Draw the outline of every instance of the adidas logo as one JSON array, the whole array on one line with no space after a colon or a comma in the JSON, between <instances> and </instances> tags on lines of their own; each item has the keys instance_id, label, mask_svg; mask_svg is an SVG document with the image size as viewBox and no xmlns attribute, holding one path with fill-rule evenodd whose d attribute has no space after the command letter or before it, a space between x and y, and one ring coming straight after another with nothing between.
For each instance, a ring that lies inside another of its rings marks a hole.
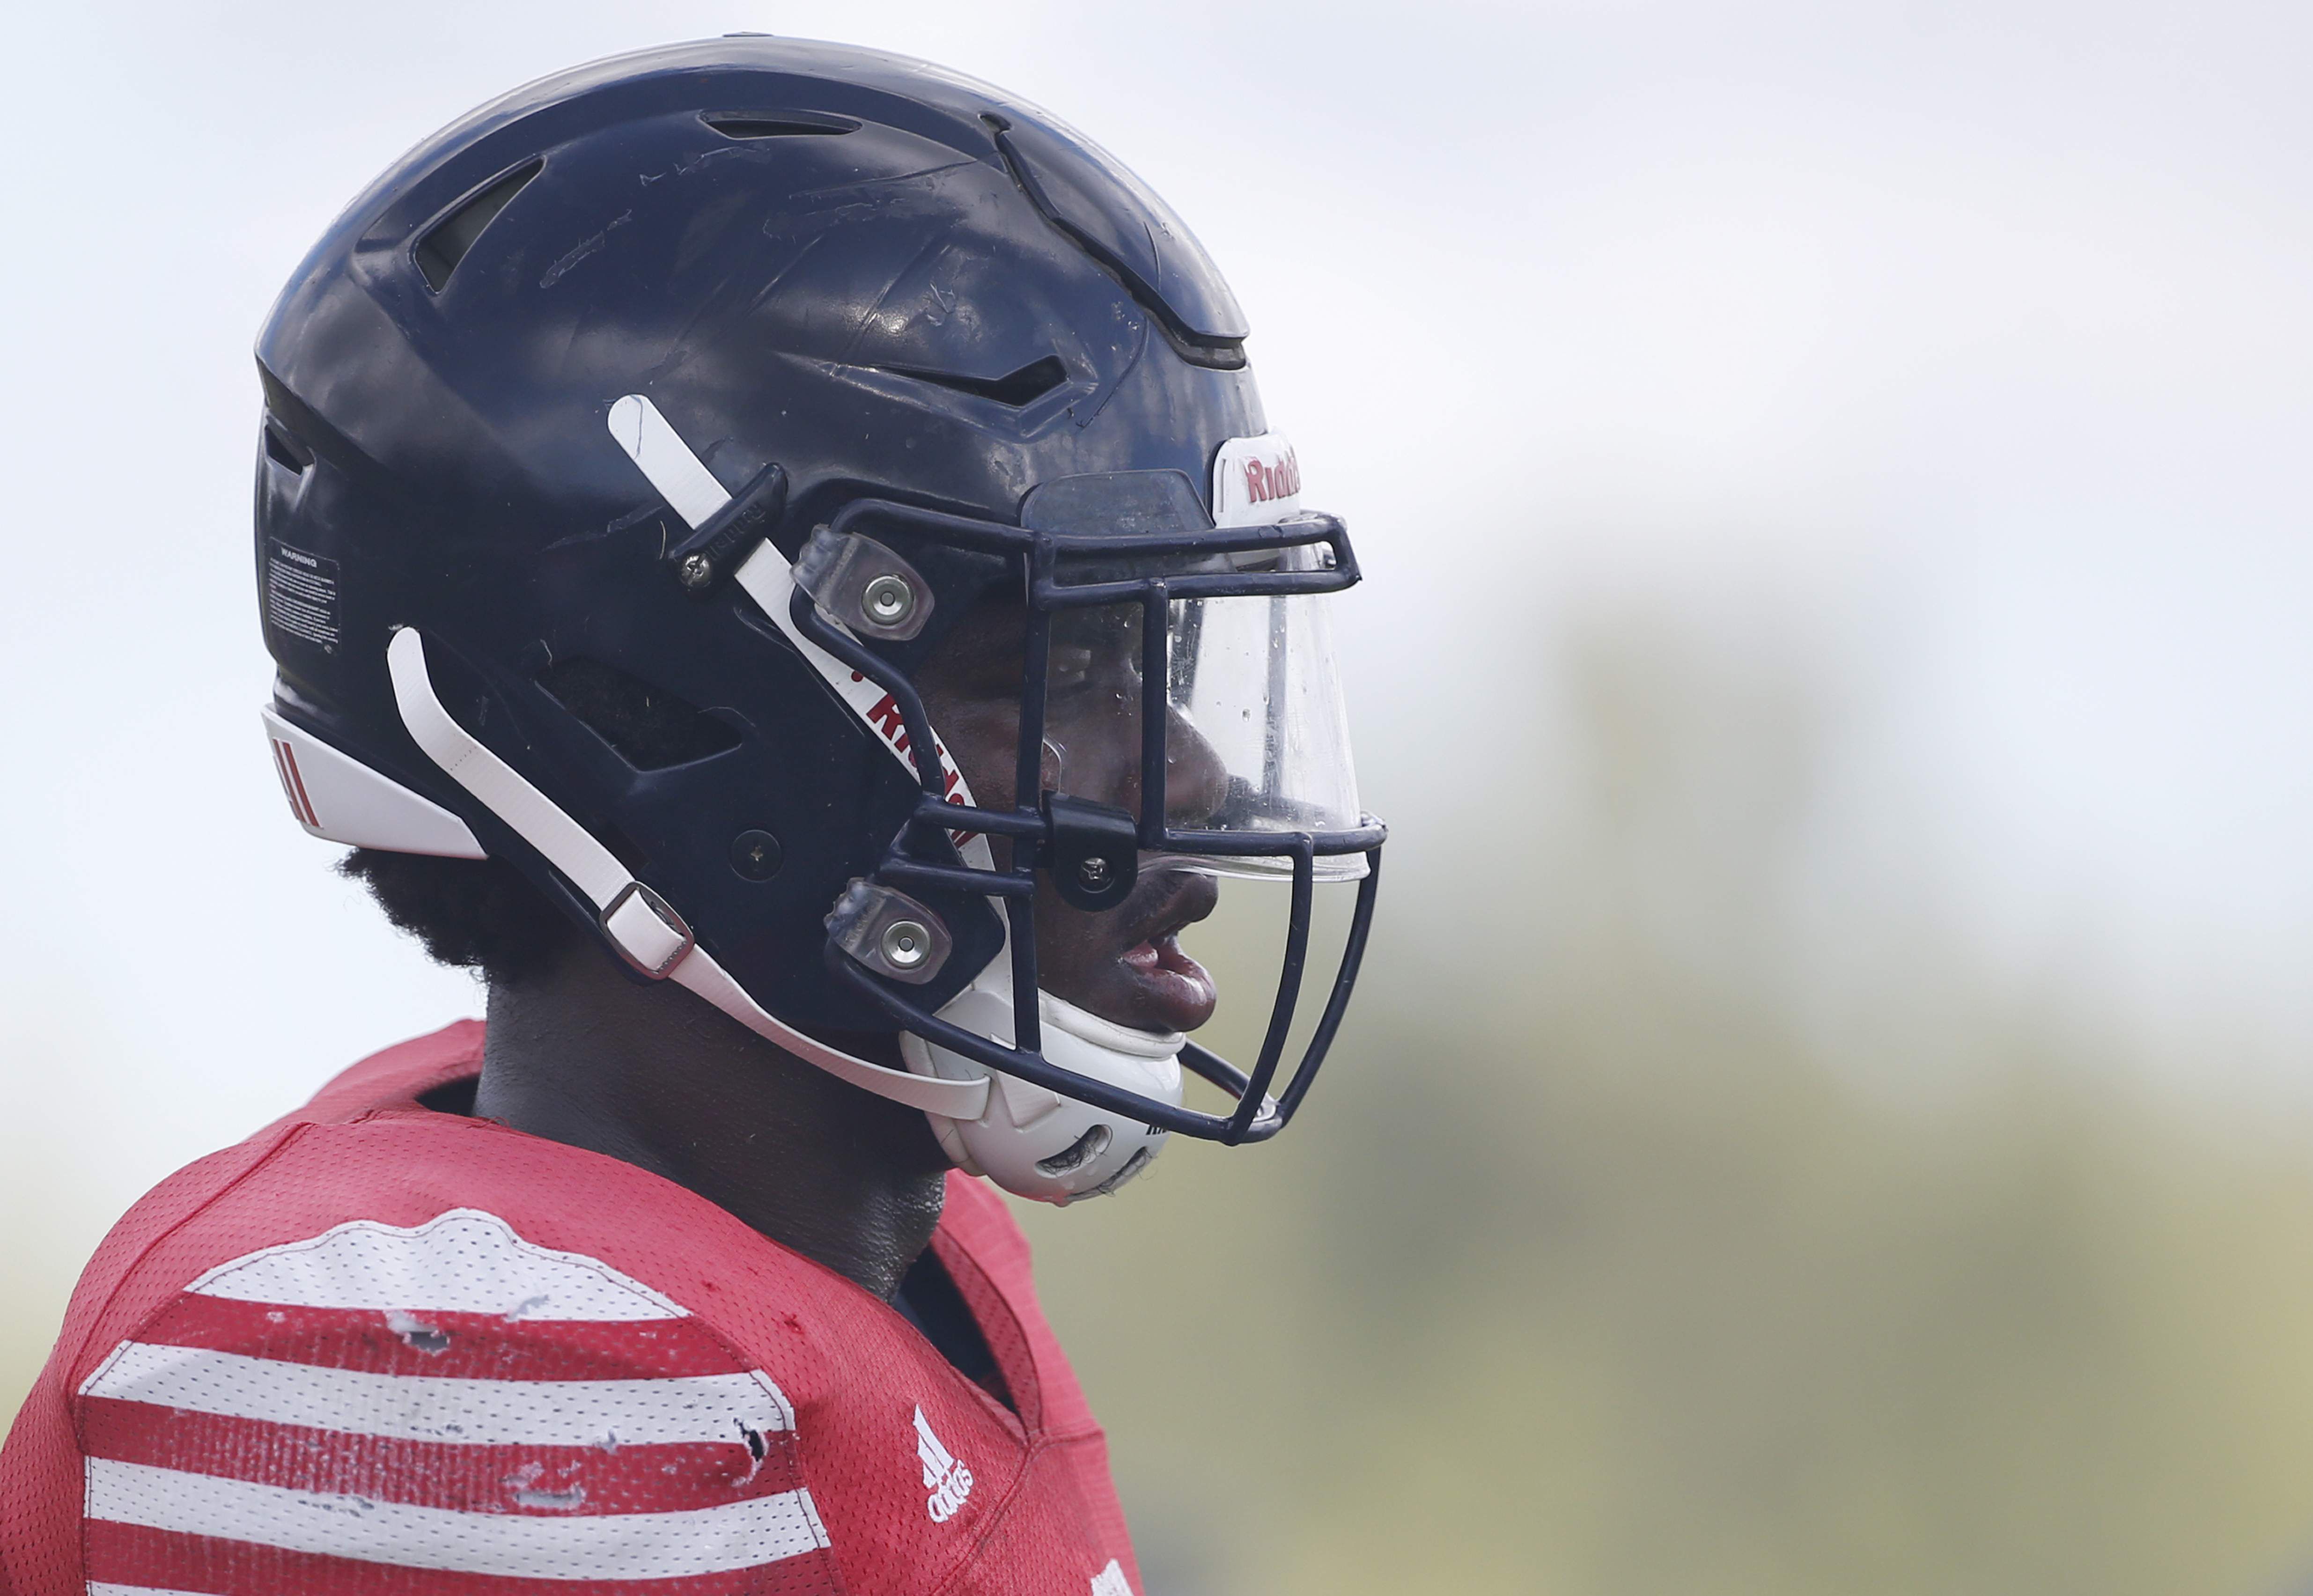
<instances>
[{"instance_id":1,"label":"adidas logo","mask_svg":"<svg viewBox=\"0 0 2313 1596\"><path fill-rule=\"evenodd\" d=\"M933 1433L919 1406L916 1407L913 1420L924 1486L928 1492L928 1513L934 1522L945 1522L962 1507L970 1495L974 1481L970 1469L954 1457Z\"/></svg>"},{"instance_id":2,"label":"adidas logo","mask_svg":"<svg viewBox=\"0 0 2313 1596\"><path fill-rule=\"evenodd\" d=\"M1130 1587L1118 1560L1113 1558L1098 1574L1093 1576L1090 1583L1090 1596L1132 1596Z\"/></svg>"}]
</instances>

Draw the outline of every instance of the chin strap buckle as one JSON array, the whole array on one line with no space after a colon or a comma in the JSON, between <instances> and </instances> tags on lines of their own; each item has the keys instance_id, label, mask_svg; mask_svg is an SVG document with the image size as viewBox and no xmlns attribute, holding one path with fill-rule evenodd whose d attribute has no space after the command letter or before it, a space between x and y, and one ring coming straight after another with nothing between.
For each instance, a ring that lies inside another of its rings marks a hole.
<instances>
[{"instance_id":1,"label":"chin strap buckle","mask_svg":"<svg viewBox=\"0 0 2313 1596\"><path fill-rule=\"evenodd\" d=\"M662 897L638 881L630 881L601 909L597 921L604 934L622 958L638 971L655 980L665 978L697 943L691 929Z\"/></svg>"}]
</instances>

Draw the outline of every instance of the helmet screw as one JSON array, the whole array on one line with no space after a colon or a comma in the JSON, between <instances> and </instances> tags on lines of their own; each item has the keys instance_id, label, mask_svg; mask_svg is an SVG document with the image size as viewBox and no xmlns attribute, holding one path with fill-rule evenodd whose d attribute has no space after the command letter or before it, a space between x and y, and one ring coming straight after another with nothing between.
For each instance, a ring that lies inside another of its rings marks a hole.
<instances>
[{"instance_id":1,"label":"helmet screw","mask_svg":"<svg viewBox=\"0 0 2313 1596\"><path fill-rule=\"evenodd\" d=\"M705 553L693 553L685 557L679 564L677 570L678 580L687 589L696 591L705 587L712 579L714 573L713 563Z\"/></svg>"},{"instance_id":2,"label":"helmet screw","mask_svg":"<svg viewBox=\"0 0 2313 1596\"><path fill-rule=\"evenodd\" d=\"M1085 858L1078 866L1078 879L1086 888L1096 891L1105 887L1109 881L1111 872L1110 863L1106 858L1095 855Z\"/></svg>"},{"instance_id":3,"label":"helmet screw","mask_svg":"<svg viewBox=\"0 0 2313 1596\"><path fill-rule=\"evenodd\" d=\"M769 880L778 873L783 862L783 848L774 834L760 829L747 829L736 835L730 850L730 862L734 870L745 880L759 881Z\"/></svg>"},{"instance_id":4,"label":"helmet screw","mask_svg":"<svg viewBox=\"0 0 2313 1596\"><path fill-rule=\"evenodd\" d=\"M895 970L911 971L922 966L929 954L932 941L927 927L915 920L901 919L889 924L881 934L879 950L885 962Z\"/></svg>"},{"instance_id":5,"label":"helmet screw","mask_svg":"<svg viewBox=\"0 0 2313 1596\"><path fill-rule=\"evenodd\" d=\"M910 583L897 574L886 574L875 577L866 584L862 595L862 609L867 618L878 626L890 627L905 621L916 607L916 596Z\"/></svg>"}]
</instances>

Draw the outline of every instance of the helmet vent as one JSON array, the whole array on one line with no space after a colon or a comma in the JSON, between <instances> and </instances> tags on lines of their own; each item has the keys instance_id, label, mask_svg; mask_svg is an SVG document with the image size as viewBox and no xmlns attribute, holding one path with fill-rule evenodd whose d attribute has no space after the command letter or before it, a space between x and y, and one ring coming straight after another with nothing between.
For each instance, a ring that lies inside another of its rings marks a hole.
<instances>
[{"instance_id":1,"label":"helmet vent","mask_svg":"<svg viewBox=\"0 0 2313 1596\"><path fill-rule=\"evenodd\" d=\"M1047 355L1001 378L990 379L897 366L884 366L878 369L1000 403L1015 408L1023 408L1065 383L1068 373L1058 356Z\"/></svg>"},{"instance_id":2,"label":"helmet vent","mask_svg":"<svg viewBox=\"0 0 2313 1596\"><path fill-rule=\"evenodd\" d=\"M860 124L851 118L805 111L784 111L774 113L705 113L700 118L710 127L729 139L743 140L805 136L838 136L855 131Z\"/></svg>"},{"instance_id":3,"label":"helmet vent","mask_svg":"<svg viewBox=\"0 0 2313 1596\"><path fill-rule=\"evenodd\" d=\"M1153 315L1177 355L1194 365L1234 371L1245 367L1244 317L1200 248L1156 198L1142 190L1137 203L1144 215L1114 215L1099 191L1113 181L1129 196L1138 180L1121 171L1092 179L1076 166L1088 155L1079 149L1071 162L1068 144L1051 132L993 113L981 114L1003 164L1029 201L1051 224L1069 237Z\"/></svg>"},{"instance_id":4,"label":"helmet vent","mask_svg":"<svg viewBox=\"0 0 2313 1596\"><path fill-rule=\"evenodd\" d=\"M741 738L734 727L687 702L607 663L583 656L556 661L537 674L536 682L556 702L609 744L629 765L640 771L658 770L700 760L738 747Z\"/></svg>"},{"instance_id":5,"label":"helmet vent","mask_svg":"<svg viewBox=\"0 0 2313 1596\"><path fill-rule=\"evenodd\" d=\"M498 178L463 200L418 238L413 251L415 259L430 289L439 294L487 227L523 187L539 174L544 163L542 158L534 158Z\"/></svg>"},{"instance_id":6,"label":"helmet vent","mask_svg":"<svg viewBox=\"0 0 2313 1596\"><path fill-rule=\"evenodd\" d=\"M314 455L276 418L268 414L261 425L262 446L267 456L284 469L301 477L313 463Z\"/></svg>"}]
</instances>

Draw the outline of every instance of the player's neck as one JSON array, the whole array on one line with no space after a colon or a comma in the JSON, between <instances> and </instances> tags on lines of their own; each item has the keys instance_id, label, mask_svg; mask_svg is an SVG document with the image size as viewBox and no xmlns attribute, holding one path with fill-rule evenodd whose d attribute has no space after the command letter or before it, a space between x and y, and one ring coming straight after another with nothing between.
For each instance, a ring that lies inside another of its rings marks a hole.
<instances>
[{"instance_id":1,"label":"player's neck","mask_svg":"<svg viewBox=\"0 0 2313 1596\"><path fill-rule=\"evenodd\" d=\"M690 1188L769 1237L889 1300L940 1217L945 1163L922 1115L843 1083L777 1049L671 982L646 986L624 978L589 947L533 983L490 990L485 1061L475 1111L514 1128L631 1162Z\"/></svg>"}]
</instances>

